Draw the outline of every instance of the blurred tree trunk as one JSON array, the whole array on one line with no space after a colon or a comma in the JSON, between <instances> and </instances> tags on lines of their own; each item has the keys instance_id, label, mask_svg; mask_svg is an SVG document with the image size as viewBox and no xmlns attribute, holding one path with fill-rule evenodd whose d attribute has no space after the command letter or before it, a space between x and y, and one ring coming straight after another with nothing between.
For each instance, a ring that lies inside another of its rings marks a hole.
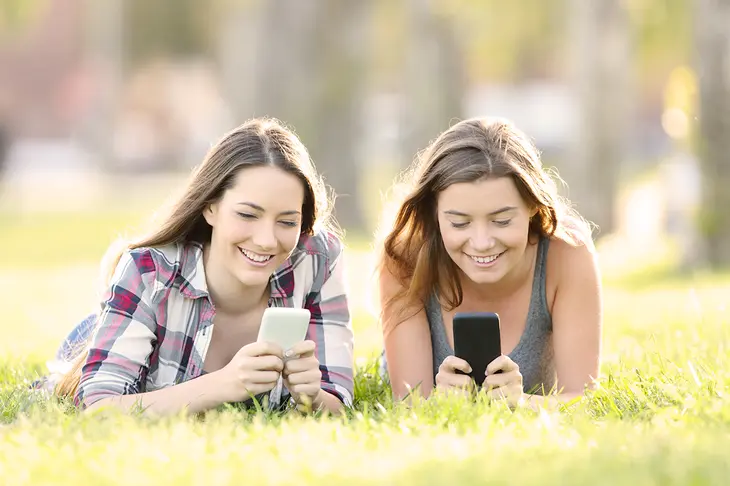
<instances>
[{"instance_id":1,"label":"blurred tree trunk","mask_svg":"<svg viewBox=\"0 0 730 486\"><path fill-rule=\"evenodd\" d=\"M98 85L97 97L94 101L91 115L83 124L80 130L82 139L94 158L94 164L105 169L114 168L117 164L114 147L114 141L117 110L122 91L124 65L124 0L107 0L101 1L86 1L86 22L85 43Z\"/></svg>"},{"instance_id":2,"label":"blurred tree trunk","mask_svg":"<svg viewBox=\"0 0 730 486\"><path fill-rule=\"evenodd\" d=\"M703 176L703 207L702 228L705 239L708 264L715 266L730 266L730 0L698 0L696 4L695 31L697 47L700 100L699 135L699 151Z\"/></svg>"},{"instance_id":3,"label":"blurred tree trunk","mask_svg":"<svg viewBox=\"0 0 730 486\"><path fill-rule=\"evenodd\" d=\"M313 64L319 46L318 35L325 5L321 2L303 2L295 0L267 0L263 6L262 17L255 53L255 62L252 67L256 77L253 106L256 116L273 116L292 126L304 139L310 138L309 120L317 104L315 97L315 87L319 74Z\"/></svg>"},{"instance_id":4,"label":"blurred tree trunk","mask_svg":"<svg viewBox=\"0 0 730 486\"><path fill-rule=\"evenodd\" d=\"M404 99L402 114L402 161L404 165L409 164L418 152L426 148L427 144L456 121L461 121L463 114L462 104L465 85L465 70L462 45L454 19L434 12L433 0L408 0L406 17L408 21L402 92Z\"/></svg>"},{"instance_id":5,"label":"blurred tree trunk","mask_svg":"<svg viewBox=\"0 0 730 486\"><path fill-rule=\"evenodd\" d=\"M577 96L577 122L570 168L566 175L570 188L570 197L582 215L599 226L600 235L605 235L614 229L615 217L615 200L622 162L627 154L631 117L629 113L632 95L630 51L631 45L629 17L621 2L614 0L572 0L570 11L572 15L572 37L571 41L573 80Z\"/></svg>"},{"instance_id":6,"label":"blurred tree trunk","mask_svg":"<svg viewBox=\"0 0 730 486\"><path fill-rule=\"evenodd\" d=\"M222 88L234 126L254 116L256 105L255 97L256 89L256 61L261 55L262 8L259 2L227 2L223 4L217 2L207 8L219 8L215 13L220 35L216 38L217 60L219 64Z\"/></svg>"},{"instance_id":7,"label":"blurred tree trunk","mask_svg":"<svg viewBox=\"0 0 730 486\"><path fill-rule=\"evenodd\" d=\"M304 2L297 0L269 0L265 8L259 55L258 78L255 93L256 114L278 117L293 127L307 146L318 169L338 195L334 214L345 229L364 230L365 220L360 201L358 178L363 166L360 142L363 138L363 103L367 94L367 71L370 24L373 4L372 0L323 0L315 2Z\"/></svg>"},{"instance_id":8,"label":"blurred tree trunk","mask_svg":"<svg viewBox=\"0 0 730 486\"><path fill-rule=\"evenodd\" d=\"M319 77L316 97L317 103L312 121L317 130L317 136L309 141L311 151L319 170L337 193L335 213L340 224L346 229L360 231L365 229L365 217L362 205L361 188L358 180L367 163L361 142L364 138L364 103L369 93L368 75L369 47L372 43L371 34L372 30L373 4L371 0L324 0L319 3L323 5L324 14L318 27L319 39L316 57L315 71Z\"/></svg>"}]
</instances>

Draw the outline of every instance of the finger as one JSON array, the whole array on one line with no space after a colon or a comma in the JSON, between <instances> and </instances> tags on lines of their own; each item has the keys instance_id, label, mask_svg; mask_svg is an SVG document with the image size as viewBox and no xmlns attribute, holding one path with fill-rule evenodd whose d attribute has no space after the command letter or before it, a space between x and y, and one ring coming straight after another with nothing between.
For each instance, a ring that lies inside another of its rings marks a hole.
<instances>
[{"instance_id":1,"label":"finger","mask_svg":"<svg viewBox=\"0 0 730 486\"><path fill-rule=\"evenodd\" d=\"M294 385L301 384L310 384L314 383L318 385L321 381L321 373L319 369L313 369L307 371L296 373L291 374L287 376L287 380L290 384Z\"/></svg>"},{"instance_id":2,"label":"finger","mask_svg":"<svg viewBox=\"0 0 730 486\"><path fill-rule=\"evenodd\" d=\"M461 371L464 373L471 373L472 369L470 365L464 360L455 356L448 356L444 360L439 368L440 372L442 370L453 374L456 370Z\"/></svg>"},{"instance_id":3,"label":"finger","mask_svg":"<svg viewBox=\"0 0 730 486\"><path fill-rule=\"evenodd\" d=\"M473 382L470 376L461 374L447 373L440 373L437 376L437 384L445 388L467 388L471 387Z\"/></svg>"},{"instance_id":4,"label":"finger","mask_svg":"<svg viewBox=\"0 0 730 486\"><path fill-rule=\"evenodd\" d=\"M289 390L290 394L301 399L302 396L311 397L315 396L319 391L320 387L319 383L308 383L304 384L291 384L287 389Z\"/></svg>"},{"instance_id":5,"label":"finger","mask_svg":"<svg viewBox=\"0 0 730 486\"><path fill-rule=\"evenodd\" d=\"M253 357L271 355L281 358L283 357L283 351L280 346L275 343L266 341L258 341L243 347L239 352L244 352L248 356Z\"/></svg>"},{"instance_id":6,"label":"finger","mask_svg":"<svg viewBox=\"0 0 730 486\"><path fill-rule=\"evenodd\" d=\"M248 373L245 379L241 381L247 381L254 384L267 384L276 383L279 377L279 373L272 371L253 371Z\"/></svg>"},{"instance_id":7,"label":"finger","mask_svg":"<svg viewBox=\"0 0 730 486\"><path fill-rule=\"evenodd\" d=\"M284 365L282 359L276 356L270 355L252 357L245 367L255 370L269 370L279 372L283 371Z\"/></svg>"},{"instance_id":8,"label":"finger","mask_svg":"<svg viewBox=\"0 0 730 486\"><path fill-rule=\"evenodd\" d=\"M510 372L519 369L518 365L510 358L506 355L500 355L487 366L486 375L493 374L501 370L504 373Z\"/></svg>"},{"instance_id":9,"label":"finger","mask_svg":"<svg viewBox=\"0 0 730 486\"><path fill-rule=\"evenodd\" d=\"M284 373L287 375L294 373L297 373L314 369L319 369L319 362L316 357L310 355L310 357L294 359L288 360L284 365Z\"/></svg>"},{"instance_id":10,"label":"finger","mask_svg":"<svg viewBox=\"0 0 730 486\"><path fill-rule=\"evenodd\" d=\"M487 391L487 396L493 399L504 399L508 396L506 395L507 389L507 387L497 387L499 388L495 388L489 389Z\"/></svg>"},{"instance_id":11,"label":"finger","mask_svg":"<svg viewBox=\"0 0 730 486\"><path fill-rule=\"evenodd\" d=\"M507 386L511 384L522 384L522 378L521 374L517 371L512 371L507 373L495 374L487 375L484 381L484 387L491 387L495 388L503 386Z\"/></svg>"},{"instance_id":12,"label":"finger","mask_svg":"<svg viewBox=\"0 0 730 486\"><path fill-rule=\"evenodd\" d=\"M295 357L303 358L304 357L313 356L316 348L315 342L310 340L306 340L296 344L289 349L284 353L284 357L290 358Z\"/></svg>"}]
</instances>

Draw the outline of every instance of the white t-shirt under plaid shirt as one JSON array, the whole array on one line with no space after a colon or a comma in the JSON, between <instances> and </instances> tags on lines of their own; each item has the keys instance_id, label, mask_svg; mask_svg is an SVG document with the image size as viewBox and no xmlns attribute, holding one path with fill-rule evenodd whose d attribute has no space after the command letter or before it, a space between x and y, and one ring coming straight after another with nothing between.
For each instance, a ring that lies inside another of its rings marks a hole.
<instances>
[{"instance_id":1,"label":"white t-shirt under plaid shirt","mask_svg":"<svg viewBox=\"0 0 730 486\"><path fill-rule=\"evenodd\" d=\"M214 327L215 310L208 291L204 272L202 246L193 242L158 248L141 248L126 251L121 258L104 299L74 400L77 406L84 408L104 398L121 395L149 392L200 377ZM349 406L353 398L353 335L344 279L342 245L335 235L320 232L312 236L303 235L291 256L273 275L270 281L270 307L305 307L312 313L307 338L314 341L322 375L321 387ZM289 394L281 388L282 381L270 394L273 406L279 406Z\"/></svg>"}]
</instances>

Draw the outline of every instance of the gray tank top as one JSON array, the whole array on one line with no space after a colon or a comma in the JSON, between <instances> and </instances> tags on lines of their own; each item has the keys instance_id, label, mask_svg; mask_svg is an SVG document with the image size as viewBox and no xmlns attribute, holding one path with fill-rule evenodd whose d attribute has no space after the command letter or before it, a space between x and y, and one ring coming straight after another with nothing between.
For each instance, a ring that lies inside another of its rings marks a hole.
<instances>
[{"instance_id":1,"label":"gray tank top","mask_svg":"<svg viewBox=\"0 0 730 486\"><path fill-rule=\"evenodd\" d=\"M546 282L546 263L549 244L549 239L542 237L539 241L534 273L532 290L525 328L519 342L509 356L519 366L523 379L523 388L525 393L538 394L550 392L556 380L554 366L554 353L552 343L552 321L547 302L545 280ZM446 337L441 306L435 293L433 293L427 303L425 309L429 324L432 343L434 380L440 365L446 357L455 354Z\"/></svg>"}]
</instances>

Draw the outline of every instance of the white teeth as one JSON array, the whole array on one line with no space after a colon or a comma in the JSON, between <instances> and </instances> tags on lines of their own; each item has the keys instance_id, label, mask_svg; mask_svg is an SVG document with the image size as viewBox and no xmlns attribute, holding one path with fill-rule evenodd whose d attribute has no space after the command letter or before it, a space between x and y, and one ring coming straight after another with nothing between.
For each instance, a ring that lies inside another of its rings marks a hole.
<instances>
[{"instance_id":1,"label":"white teeth","mask_svg":"<svg viewBox=\"0 0 730 486\"><path fill-rule=\"evenodd\" d=\"M484 257L470 256L474 261L481 264L485 264L490 263L496 260L501 254L500 252L500 254Z\"/></svg>"},{"instance_id":2,"label":"white teeth","mask_svg":"<svg viewBox=\"0 0 730 486\"><path fill-rule=\"evenodd\" d=\"M252 260L256 262L262 263L267 261L273 256L269 255L260 255L244 249L240 248L238 249L247 257Z\"/></svg>"}]
</instances>

